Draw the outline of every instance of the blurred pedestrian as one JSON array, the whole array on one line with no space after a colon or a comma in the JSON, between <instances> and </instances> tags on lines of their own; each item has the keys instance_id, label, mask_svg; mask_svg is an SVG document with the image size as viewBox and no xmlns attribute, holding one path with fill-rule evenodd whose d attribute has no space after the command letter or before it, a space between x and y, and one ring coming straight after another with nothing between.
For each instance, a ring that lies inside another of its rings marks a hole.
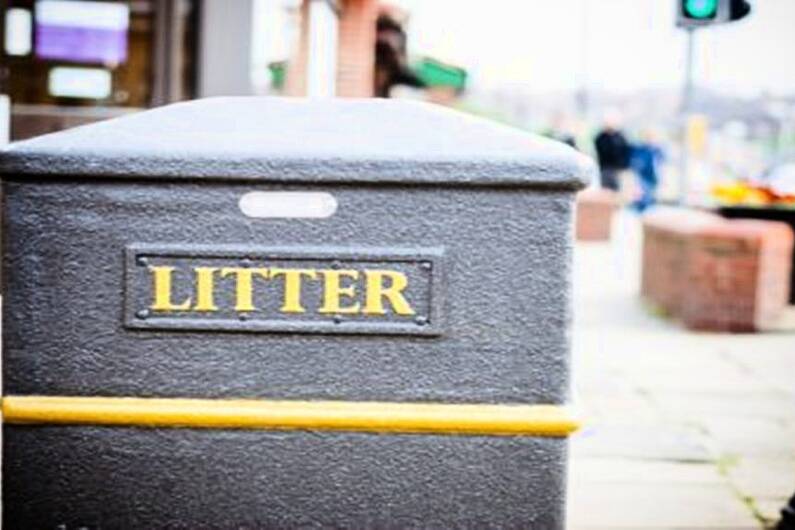
<instances>
[{"instance_id":1,"label":"blurred pedestrian","mask_svg":"<svg viewBox=\"0 0 795 530\"><path fill-rule=\"evenodd\" d=\"M658 144L656 135L651 129L643 132L641 142L630 146L630 166L636 175L641 195L632 203L632 207L639 212L643 212L655 203L656 190L659 184L658 164L664 159L664 155Z\"/></svg>"},{"instance_id":2,"label":"blurred pedestrian","mask_svg":"<svg viewBox=\"0 0 795 530\"><path fill-rule=\"evenodd\" d=\"M619 128L620 120L617 113L611 112L606 115L603 128L597 135L595 139L595 146L600 172L601 187L615 191L619 191L619 173L629 167L630 147L624 135Z\"/></svg>"},{"instance_id":3,"label":"blurred pedestrian","mask_svg":"<svg viewBox=\"0 0 795 530\"><path fill-rule=\"evenodd\" d=\"M393 87L397 85L405 85L417 88L424 88L425 84L411 68L408 62L407 47L407 35L404 27L407 17L407 13L400 9L390 6L381 6L376 25L376 40L375 61L374 92L376 97L388 98Z\"/></svg>"}]
</instances>

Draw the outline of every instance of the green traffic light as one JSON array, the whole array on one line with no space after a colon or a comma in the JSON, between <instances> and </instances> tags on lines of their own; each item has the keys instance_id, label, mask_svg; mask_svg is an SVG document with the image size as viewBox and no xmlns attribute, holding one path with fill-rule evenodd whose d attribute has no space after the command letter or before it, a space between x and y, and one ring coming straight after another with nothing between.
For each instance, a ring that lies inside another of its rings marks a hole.
<instances>
[{"instance_id":1,"label":"green traffic light","mask_svg":"<svg viewBox=\"0 0 795 530\"><path fill-rule=\"evenodd\" d=\"M685 5L685 13L688 17L698 19L707 19L716 17L719 1L720 0L686 0Z\"/></svg>"}]
</instances>

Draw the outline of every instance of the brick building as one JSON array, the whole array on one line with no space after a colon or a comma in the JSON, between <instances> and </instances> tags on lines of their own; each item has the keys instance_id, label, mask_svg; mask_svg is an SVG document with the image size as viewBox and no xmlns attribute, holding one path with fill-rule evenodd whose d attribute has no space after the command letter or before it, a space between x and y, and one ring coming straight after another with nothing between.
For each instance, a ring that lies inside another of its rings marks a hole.
<instances>
[{"instance_id":1,"label":"brick building","mask_svg":"<svg viewBox=\"0 0 795 530\"><path fill-rule=\"evenodd\" d=\"M379 13L379 2L375 0L303 0L300 9L300 31L297 48L290 59L286 77L285 94L295 96L371 97L374 93L376 24Z\"/></svg>"}]
</instances>

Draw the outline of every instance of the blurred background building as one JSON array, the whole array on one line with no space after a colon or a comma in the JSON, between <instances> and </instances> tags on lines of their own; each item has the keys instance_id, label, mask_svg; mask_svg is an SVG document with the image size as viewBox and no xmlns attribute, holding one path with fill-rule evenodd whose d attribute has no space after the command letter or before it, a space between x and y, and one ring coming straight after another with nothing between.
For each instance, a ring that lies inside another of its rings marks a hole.
<instances>
[{"instance_id":1,"label":"blurred background building","mask_svg":"<svg viewBox=\"0 0 795 530\"><path fill-rule=\"evenodd\" d=\"M170 2L147 0L128 2L91 2L8 0L2 12L2 89L11 99L11 135L15 140L117 115L128 111L172 102L200 95L204 88L199 77L200 47L199 7L197 2L186 0ZM210 31L202 37L214 39Z\"/></svg>"},{"instance_id":2,"label":"blurred background building","mask_svg":"<svg viewBox=\"0 0 795 530\"><path fill-rule=\"evenodd\" d=\"M228 95L278 94L293 96L329 96L352 97L388 96L395 85L427 90L428 98L450 104L465 87L466 71L426 57L409 64L404 27L409 17L406 11L371 0L165 0L99 1L72 0L8 0L1 11L2 66L0 92L10 97L10 134L16 140L140 109L192 98Z\"/></svg>"},{"instance_id":3,"label":"blurred background building","mask_svg":"<svg viewBox=\"0 0 795 530\"><path fill-rule=\"evenodd\" d=\"M656 195L664 201L704 202L717 182L754 178L795 156L795 76L778 59L781 50L795 47L790 21L795 20L795 4L787 0L768 0L742 22L699 31L694 48L695 73L685 110L682 84L685 79L685 33L675 25L677 1L642 0L565 0L541 6L497 0L488 5L478 2L386 0L6 0L0 13L0 138L21 139L133 111L192 98L229 95L280 95L296 97L393 97L426 99L566 141L593 155L593 141L607 114L620 114L621 127L632 141L650 133L666 154ZM631 178L620 189L629 201L639 190Z\"/></svg>"}]
</instances>

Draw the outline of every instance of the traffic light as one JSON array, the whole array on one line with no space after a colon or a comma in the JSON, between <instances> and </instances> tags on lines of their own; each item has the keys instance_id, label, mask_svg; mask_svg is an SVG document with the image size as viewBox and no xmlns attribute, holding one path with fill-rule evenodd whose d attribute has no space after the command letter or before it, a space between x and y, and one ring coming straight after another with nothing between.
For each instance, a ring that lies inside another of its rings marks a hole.
<instances>
[{"instance_id":1,"label":"traffic light","mask_svg":"<svg viewBox=\"0 0 795 530\"><path fill-rule=\"evenodd\" d=\"M690 20L704 21L713 20L717 17L720 5L720 0L682 0L682 7L681 12L683 17Z\"/></svg>"},{"instance_id":2,"label":"traffic light","mask_svg":"<svg viewBox=\"0 0 795 530\"><path fill-rule=\"evenodd\" d=\"M750 14L751 10L751 4L746 0L730 0L729 21L734 21L739 20Z\"/></svg>"},{"instance_id":3,"label":"traffic light","mask_svg":"<svg viewBox=\"0 0 795 530\"><path fill-rule=\"evenodd\" d=\"M693 28L725 23L742 19L750 13L751 6L748 0L677 0L678 7L677 20L677 25L686 28Z\"/></svg>"}]
</instances>

